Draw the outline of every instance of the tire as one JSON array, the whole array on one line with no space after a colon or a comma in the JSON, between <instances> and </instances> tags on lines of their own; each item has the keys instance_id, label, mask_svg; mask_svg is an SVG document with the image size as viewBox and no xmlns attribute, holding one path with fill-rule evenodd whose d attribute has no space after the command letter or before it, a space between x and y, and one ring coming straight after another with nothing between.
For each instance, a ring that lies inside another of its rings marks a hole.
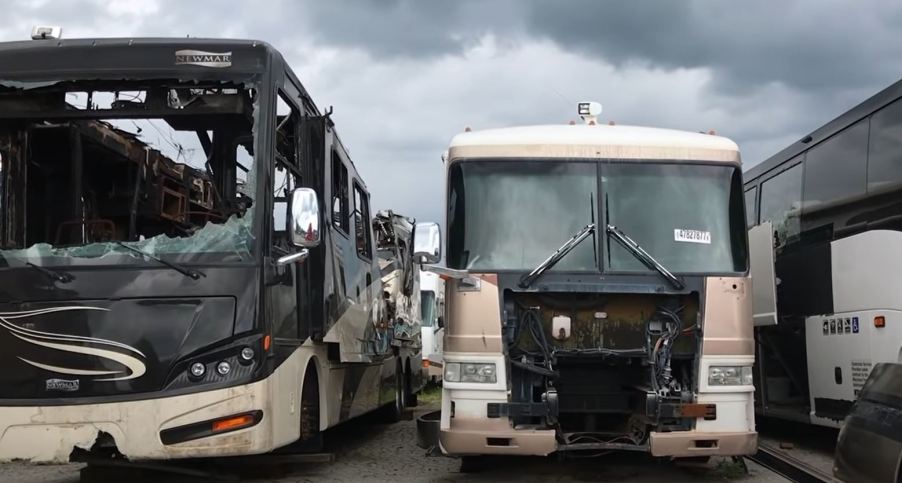
<instances>
[{"instance_id":1,"label":"tire","mask_svg":"<svg viewBox=\"0 0 902 483\"><path fill-rule=\"evenodd\" d=\"M312 363L308 368L304 380L301 396L300 419L300 438L298 441L298 449L311 452L322 450L323 444L323 436L320 430L320 406L318 376L315 366Z\"/></svg>"},{"instance_id":2,"label":"tire","mask_svg":"<svg viewBox=\"0 0 902 483\"><path fill-rule=\"evenodd\" d=\"M463 456L461 458L460 473L475 473L479 472L483 470L485 466L485 456Z\"/></svg>"},{"instance_id":3,"label":"tire","mask_svg":"<svg viewBox=\"0 0 902 483\"><path fill-rule=\"evenodd\" d=\"M395 423L401 421L406 407L406 394L405 381L406 379L400 359L396 364L395 385L394 391L395 395L394 401L382 408L382 419L388 423Z\"/></svg>"},{"instance_id":4,"label":"tire","mask_svg":"<svg viewBox=\"0 0 902 483\"><path fill-rule=\"evenodd\" d=\"M418 404L418 399L417 395L414 391L412 381L413 376L413 372L410 364L410 360L408 359L406 364L405 379L405 407L416 407Z\"/></svg>"}]
</instances>

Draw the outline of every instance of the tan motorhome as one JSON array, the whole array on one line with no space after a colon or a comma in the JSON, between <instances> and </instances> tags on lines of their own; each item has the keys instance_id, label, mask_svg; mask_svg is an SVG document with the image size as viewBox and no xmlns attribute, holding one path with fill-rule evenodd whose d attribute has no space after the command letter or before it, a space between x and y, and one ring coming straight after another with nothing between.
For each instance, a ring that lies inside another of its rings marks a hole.
<instances>
[{"instance_id":1,"label":"tan motorhome","mask_svg":"<svg viewBox=\"0 0 902 483\"><path fill-rule=\"evenodd\" d=\"M754 426L752 366L754 361L748 255L739 149L733 141L716 135L599 123L597 102L579 105L584 124L531 126L462 133L454 138L447 153L447 268L432 268L446 279L446 325L441 416L421 420L421 444L433 444L446 455L471 456L488 454L545 455L558 451L635 450L668 457L753 454L758 438ZM430 429L438 440L429 442Z\"/></svg>"}]
</instances>

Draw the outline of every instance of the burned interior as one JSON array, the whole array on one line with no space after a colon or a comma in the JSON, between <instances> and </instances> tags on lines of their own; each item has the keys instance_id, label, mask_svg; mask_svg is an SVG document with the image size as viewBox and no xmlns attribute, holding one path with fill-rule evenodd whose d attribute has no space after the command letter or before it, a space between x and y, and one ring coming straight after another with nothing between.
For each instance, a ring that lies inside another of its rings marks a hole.
<instances>
[{"instance_id":1,"label":"burned interior","mask_svg":"<svg viewBox=\"0 0 902 483\"><path fill-rule=\"evenodd\" d=\"M649 430L665 431L690 429L690 419L683 418L679 408L682 403L691 403L698 384L694 377L700 339L698 294L668 295L598 293L594 294L555 292L535 293L506 290L504 296L504 338L511 363L511 404L498 410L506 413L516 427L556 427L564 445L603 443L626 448L643 448Z\"/></svg>"},{"instance_id":2,"label":"burned interior","mask_svg":"<svg viewBox=\"0 0 902 483\"><path fill-rule=\"evenodd\" d=\"M135 247L157 256L220 252L241 259L249 253L251 210L254 197L253 138L256 96L253 87L221 82L157 81L86 81L37 84L7 83L0 87L0 245L6 259L15 259L17 253L31 257L100 257L116 249L121 242L136 242Z\"/></svg>"}]
</instances>

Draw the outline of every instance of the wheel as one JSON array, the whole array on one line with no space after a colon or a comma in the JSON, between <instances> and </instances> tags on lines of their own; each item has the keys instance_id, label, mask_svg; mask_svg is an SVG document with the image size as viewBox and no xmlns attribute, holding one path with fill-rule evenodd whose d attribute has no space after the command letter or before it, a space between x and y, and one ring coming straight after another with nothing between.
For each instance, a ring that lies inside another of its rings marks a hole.
<instances>
[{"instance_id":1,"label":"wheel","mask_svg":"<svg viewBox=\"0 0 902 483\"><path fill-rule=\"evenodd\" d=\"M323 438L320 429L320 406L318 376L315 367L311 364L308 368L304 380L301 396L300 419L300 438L298 442L299 449L312 452L321 450L323 446Z\"/></svg>"},{"instance_id":2,"label":"wheel","mask_svg":"<svg viewBox=\"0 0 902 483\"><path fill-rule=\"evenodd\" d=\"M485 466L485 456L463 456L461 458L460 473L475 473L481 471Z\"/></svg>"},{"instance_id":3,"label":"wheel","mask_svg":"<svg viewBox=\"0 0 902 483\"><path fill-rule=\"evenodd\" d=\"M383 421L390 423L401 421L406 405L406 393L404 372L400 361L396 363L395 385L394 392L395 396L393 402L383 408Z\"/></svg>"},{"instance_id":4,"label":"wheel","mask_svg":"<svg viewBox=\"0 0 902 483\"><path fill-rule=\"evenodd\" d=\"M410 361L408 360L406 364L405 379L405 407L414 407L418 406L418 398L417 394L413 390L413 371L411 370Z\"/></svg>"}]
</instances>

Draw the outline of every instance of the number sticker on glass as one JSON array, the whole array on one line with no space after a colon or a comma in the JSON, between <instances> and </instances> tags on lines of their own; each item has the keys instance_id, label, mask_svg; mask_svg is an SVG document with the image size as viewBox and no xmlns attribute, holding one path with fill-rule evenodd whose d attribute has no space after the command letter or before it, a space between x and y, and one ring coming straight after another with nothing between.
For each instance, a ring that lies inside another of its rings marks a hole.
<instances>
[{"instance_id":1,"label":"number sticker on glass","mask_svg":"<svg viewBox=\"0 0 902 483\"><path fill-rule=\"evenodd\" d=\"M678 229L674 229L674 241L683 242L707 244L711 244L711 233L707 231L703 231L690 229Z\"/></svg>"}]
</instances>

